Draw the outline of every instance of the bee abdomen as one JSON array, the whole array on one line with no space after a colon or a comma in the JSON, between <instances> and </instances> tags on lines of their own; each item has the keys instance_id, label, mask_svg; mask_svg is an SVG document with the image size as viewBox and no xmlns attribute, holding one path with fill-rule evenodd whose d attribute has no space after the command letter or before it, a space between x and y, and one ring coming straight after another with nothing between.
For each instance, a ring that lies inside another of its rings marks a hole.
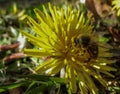
<instances>
[{"instance_id":1,"label":"bee abdomen","mask_svg":"<svg viewBox=\"0 0 120 94\"><path fill-rule=\"evenodd\" d=\"M88 46L87 50L89 54L91 59L96 59L98 56L98 46L95 42L93 43L92 44Z\"/></svg>"}]
</instances>

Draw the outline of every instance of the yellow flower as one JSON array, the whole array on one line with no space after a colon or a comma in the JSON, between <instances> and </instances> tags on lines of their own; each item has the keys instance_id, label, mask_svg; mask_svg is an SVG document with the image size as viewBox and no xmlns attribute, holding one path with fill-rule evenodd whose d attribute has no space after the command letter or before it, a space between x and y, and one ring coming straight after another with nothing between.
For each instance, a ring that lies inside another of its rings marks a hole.
<instances>
[{"instance_id":1,"label":"yellow flower","mask_svg":"<svg viewBox=\"0 0 120 94\"><path fill-rule=\"evenodd\" d=\"M15 16L14 19L16 17L21 21L25 19L27 15L25 14L25 10L24 9L21 11L19 11L16 3L13 3L12 10L13 13L10 15Z\"/></svg>"},{"instance_id":2,"label":"yellow flower","mask_svg":"<svg viewBox=\"0 0 120 94\"><path fill-rule=\"evenodd\" d=\"M76 93L77 89L77 86L76 79L78 79L78 84L80 89L82 93L80 94L88 94L88 90L94 94L98 94L98 90L92 78L93 77L99 81L105 87L107 82L101 77L100 73L103 73L113 77L114 76L108 72L111 71L115 71L115 69L107 65L112 63L112 62L105 59L104 57L106 56L110 56L110 54L106 52L105 53L106 49L102 47L99 47L98 51L99 53L97 57L98 58L92 58L89 51L87 51L87 48L82 46L83 45L78 43L80 42L78 41L75 42L75 38L78 38L84 36L90 37L90 40L96 40L97 43L97 37L96 39L93 31L92 33L93 26L89 25L89 20L86 20L83 13L82 14L79 10L75 12L74 12L70 6L66 9L61 8L54 6L53 7L50 3L48 4L49 8L49 12L43 5L43 12L37 9L34 9L35 13L37 17L37 21L28 16L28 23L31 28L35 31L36 35L34 36L25 32L21 31L29 40L32 43L36 46L40 48L38 49L24 49L24 53L25 53L30 56L41 57L49 57L51 58L43 63L43 64L36 67L35 70L38 73L43 73L48 70L49 70L47 74L50 75L59 73L62 68L65 68L65 76L69 81L69 83L72 93Z\"/></svg>"},{"instance_id":3,"label":"yellow flower","mask_svg":"<svg viewBox=\"0 0 120 94\"><path fill-rule=\"evenodd\" d=\"M113 0L112 2L113 8L111 9L116 10L117 10L117 15L120 16L120 0Z\"/></svg>"}]
</instances>

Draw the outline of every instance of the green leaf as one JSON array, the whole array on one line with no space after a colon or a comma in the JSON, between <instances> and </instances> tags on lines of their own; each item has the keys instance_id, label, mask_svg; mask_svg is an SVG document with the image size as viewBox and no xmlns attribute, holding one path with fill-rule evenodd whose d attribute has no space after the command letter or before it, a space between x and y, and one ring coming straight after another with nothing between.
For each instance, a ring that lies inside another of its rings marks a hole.
<instances>
[{"instance_id":1,"label":"green leaf","mask_svg":"<svg viewBox=\"0 0 120 94\"><path fill-rule=\"evenodd\" d=\"M50 76L41 75L35 74L31 74L33 75L24 75L20 77L22 77L34 80L38 81L49 82L47 81L52 81L58 83L67 83L68 82L67 79L63 78L56 77Z\"/></svg>"},{"instance_id":2,"label":"green leaf","mask_svg":"<svg viewBox=\"0 0 120 94\"><path fill-rule=\"evenodd\" d=\"M2 92L12 89L22 86L23 85L27 83L25 82L18 82L20 83L15 83L3 85L0 85L0 92Z\"/></svg>"},{"instance_id":3,"label":"green leaf","mask_svg":"<svg viewBox=\"0 0 120 94\"><path fill-rule=\"evenodd\" d=\"M33 87L31 88L26 92L24 93L26 94L45 94L43 92L45 91L46 87L46 85L41 85L37 87Z\"/></svg>"},{"instance_id":4,"label":"green leaf","mask_svg":"<svg viewBox=\"0 0 120 94\"><path fill-rule=\"evenodd\" d=\"M49 81L44 83L46 83L47 84L42 83L38 83L38 81L33 81L28 87L25 93L26 94L44 94L44 91L46 91L46 88L49 92L52 88L53 87L55 86L53 82Z\"/></svg>"},{"instance_id":5,"label":"green leaf","mask_svg":"<svg viewBox=\"0 0 120 94\"><path fill-rule=\"evenodd\" d=\"M4 62L3 60L0 64L0 69L4 68L5 66Z\"/></svg>"},{"instance_id":6,"label":"green leaf","mask_svg":"<svg viewBox=\"0 0 120 94\"><path fill-rule=\"evenodd\" d=\"M101 37L100 39L99 37L99 42L101 42L105 43L109 41L109 39L105 37Z\"/></svg>"}]
</instances>

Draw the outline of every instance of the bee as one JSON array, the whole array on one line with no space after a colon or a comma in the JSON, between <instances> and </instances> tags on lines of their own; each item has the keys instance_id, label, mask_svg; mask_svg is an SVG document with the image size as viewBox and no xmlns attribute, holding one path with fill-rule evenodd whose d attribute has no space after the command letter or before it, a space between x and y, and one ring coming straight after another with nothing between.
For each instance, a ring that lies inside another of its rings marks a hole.
<instances>
[{"instance_id":1,"label":"bee","mask_svg":"<svg viewBox=\"0 0 120 94\"><path fill-rule=\"evenodd\" d=\"M98 56L98 47L97 43L91 40L90 36L86 35L81 35L83 36L74 38L74 44L77 48L78 47L86 49L84 50L87 51L90 57L89 60L94 59L96 59Z\"/></svg>"}]
</instances>

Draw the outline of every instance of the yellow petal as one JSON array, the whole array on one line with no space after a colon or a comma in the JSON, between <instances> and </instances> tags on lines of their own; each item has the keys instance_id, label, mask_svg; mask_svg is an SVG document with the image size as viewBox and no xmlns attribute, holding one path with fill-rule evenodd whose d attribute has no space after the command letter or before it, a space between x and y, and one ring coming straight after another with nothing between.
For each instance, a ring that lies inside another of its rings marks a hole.
<instances>
[{"instance_id":1,"label":"yellow petal","mask_svg":"<svg viewBox=\"0 0 120 94\"><path fill-rule=\"evenodd\" d=\"M38 66L34 69L37 73L42 73L51 68L52 66L53 68L53 64L55 64L57 60L51 59L44 62L44 63Z\"/></svg>"},{"instance_id":2,"label":"yellow petal","mask_svg":"<svg viewBox=\"0 0 120 94\"><path fill-rule=\"evenodd\" d=\"M74 71L75 71L71 66L67 66L69 67L69 70L67 70L69 74L67 75L69 75L70 85L70 86L72 93L76 93L77 91L76 79Z\"/></svg>"},{"instance_id":3,"label":"yellow petal","mask_svg":"<svg viewBox=\"0 0 120 94\"><path fill-rule=\"evenodd\" d=\"M65 65L62 60L59 60L59 62L58 60L54 66L53 65L51 70L48 74L50 75L53 74L57 74L59 71L60 73L60 71Z\"/></svg>"},{"instance_id":4,"label":"yellow petal","mask_svg":"<svg viewBox=\"0 0 120 94\"><path fill-rule=\"evenodd\" d=\"M42 50L32 49L24 49L23 52L29 56L38 57L50 56L51 54L47 52Z\"/></svg>"}]
</instances>

